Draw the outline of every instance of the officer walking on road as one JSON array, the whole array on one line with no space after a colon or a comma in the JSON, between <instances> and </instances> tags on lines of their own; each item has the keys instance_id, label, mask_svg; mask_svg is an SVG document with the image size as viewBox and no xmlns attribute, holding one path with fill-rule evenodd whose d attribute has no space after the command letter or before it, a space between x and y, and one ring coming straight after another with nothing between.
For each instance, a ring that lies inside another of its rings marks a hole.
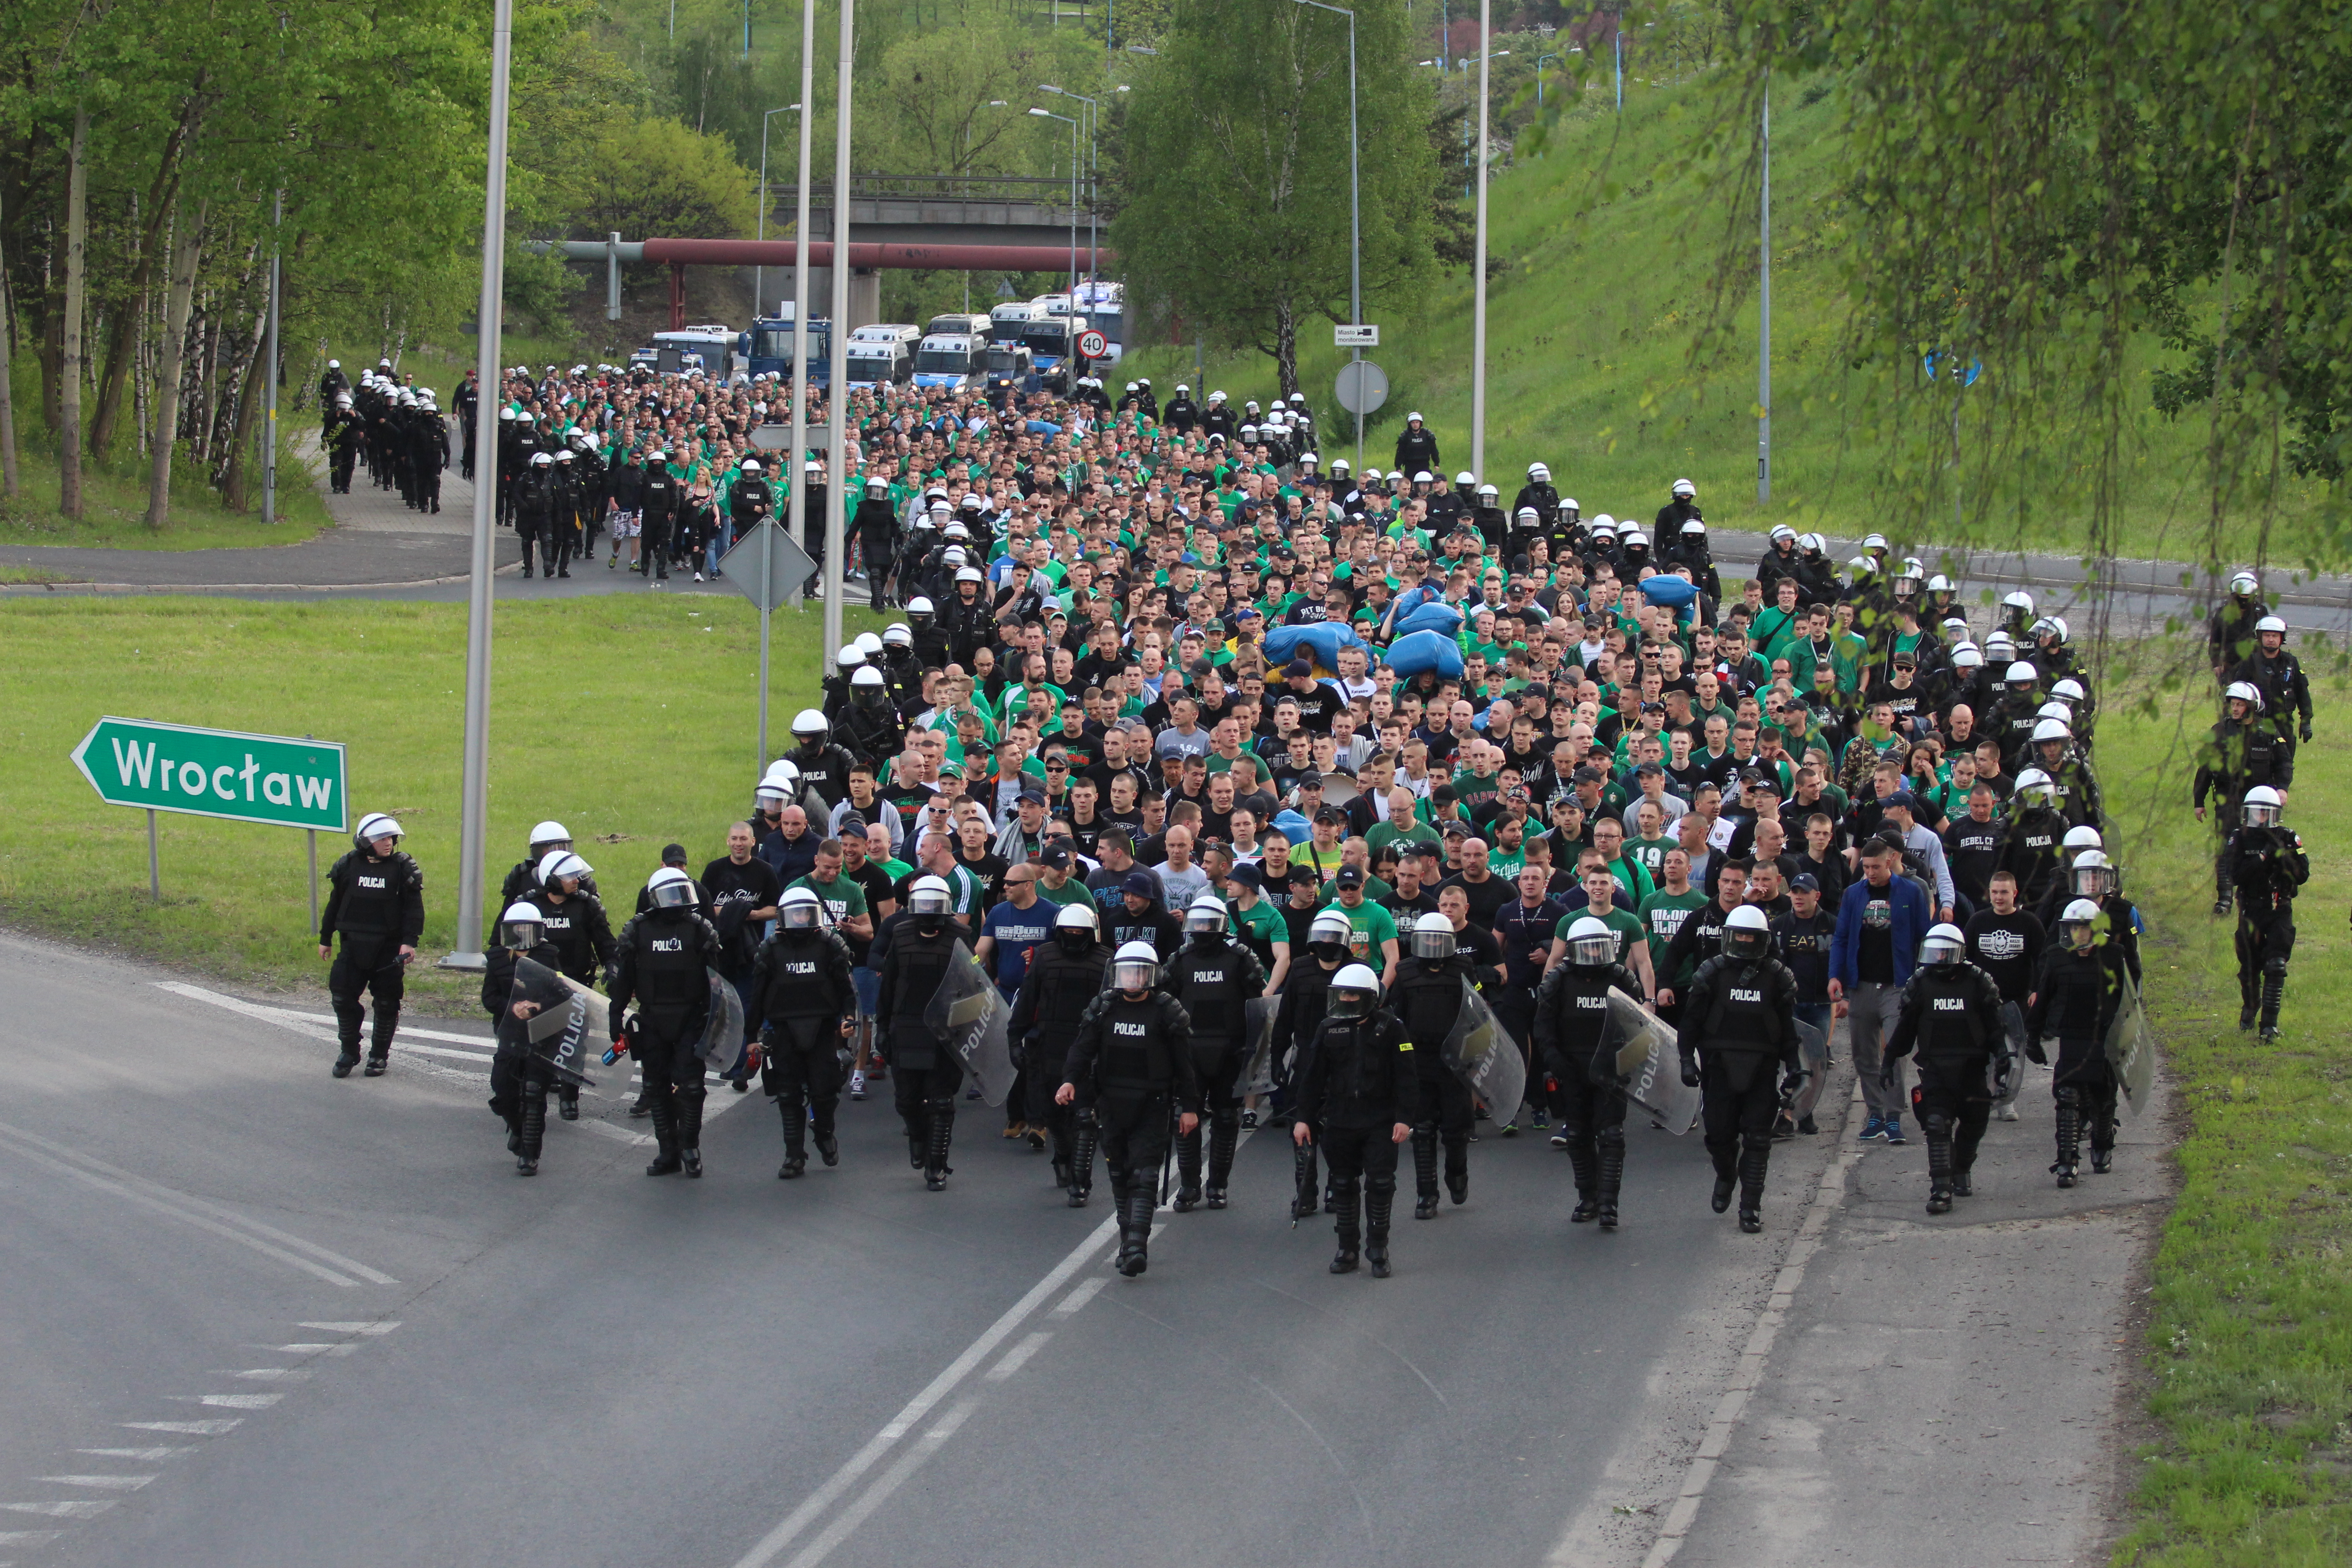
<instances>
[{"instance_id":1,"label":"officer walking on road","mask_svg":"<svg viewBox=\"0 0 2352 1568\"><path fill-rule=\"evenodd\" d=\"M1246 1036L1246 1005L1265 991L1265 973L1252 950L1229 937L1227 906L1212 893L1202 892L1186 909L1186 942L1170 961L1163 985L1183 1006L1190 1023L1189 1041L1209 1123L1206 1184L1202 1183L1202 1141L1198 1130L1183 1135L1177 1143L1179 1186L1173 1207L1186 1213L1203 1201L1211 1210L1226 1207L1229 1174L1238 1140L1241 1100L1234 1088Z\"/></svg>"},{"instance_id":2,"label":"officer walking on road","mask_svg":"<svg viewBox=\"0 0 2352 1568\"><path fill-rule=\"evenodd\" d=\"M698 1049L708 1023L709 999L709 969L719 961L722 948L716 931L699 912L697 883L682 869L667 866L655 872L646 887L651 908L625 923L617 941L618 957L608 1005L616 1032L629 1001L640 1004L634 1037L615 1032L614 1047L635 1053L657 1144L657 1157L646 1166L648 1176L683 1172L692 1179L703 1173L698 1144L705 1097L705 1068Z\"/></svg>"},{"instance_id":3,"label":"officer walking on road","mask_svg":"<svg viewBox=\"0 0 2352 1568\"><path fill-rule=\"evenodd\" d=\"M1090 902L1064 905L1055 917L1052 942L1034 949L1012 1009L1008 1034L1020 1050L1029 1128L1049 1131L1053 1169L1071 1207L1085 1207L1088 1200L1100 1128L1092 1121L1074 1130L1072 1113L1058 1098L1076 1031L1086 1010L1103 991L1111 951L1099 941L1097 917Z\"/></svg>"},{"instance_id":4,"label":"officer walking on road","mask_svg":"<svg viewBox=\"0 0 2352 1568\"><path fill-rule=\"evenodd\" d=\"M1358 1268L1360 1238L1373 1278L1387 1278L1391 1272L1388 1247L1395 1193L1397 1150L1423 1118L1423 1080L1413 1062L1421 1053L1395 1015L1381 1006L1378 978L1368 965L1349 963L1331 977L1327 1014L1307 1045L1292 1130L1294 1143L1301 1147L1319 1138L1331 1174L1339 1247L1329 1271L1343 1274ZM1359 1226L1359 1191L1362 1192L1363 1229Z\"/></svg>"},{"instance_id":5,"label":"officer walking on road","mask_svg":"<svg viewBox=\"0 0 2352 1568\"><path fill-rule=\"evenodd\" d=\"M2000 1016L2001 994L1991 975L1965 960L1966 937L1957 926L1941 922L1927 931L1914 973L1903 991L1896 1023L1885 1049L1882 1087L1892 1089L1898 1060L1916 1047L1918 1061L1913 1100L1927 1141L1930 1183L1927 1213L1948 1214L1954 1197L1971 1195L1970 1173L1993 1102L1988 1069L2004 1079L2022 1068L2010 1058Z\"/></svg>"},{"instance_id":6,"label":"officer walking on road","mask_svg":"<svg viewBox=\"0 0 2352 1568\"><path fill-rule=\"evenodd\" d=\"M1438 1148L1442 1133L1447 1194L1457 1206L1467 1200L1469 1183L1467 1153L1475 1112L1469 1088L1444 1064L1440 1048L1458 1022L1469 964L1458 955L1456 933L1443 914L1421 915L1407 935L1410 957L1402 966L1391 1003L1414 1048L1413 1064L1419 1077L1421 1117L1412 1133L1416 1184L1415 1220L1433 1218L1438 1211Z\"/></svg>"},{"instance_id":7,"label":"officer walking on road","mask_svg":"<svg viewBox=\"0 0 2352 1568\"><path fill-rule=\"evenodd\" d=\"M858 1005L847 945L826 926L822 900L807 887L794 887L782 894L775 928L755 954L750 991L760 1018L747 1021L761 1043L763 1090L779 1102L786 1157L777 1174L782 1181L800 1178L806 1167L805 1139L812 1130L818 1155L828 1168L839 1163L835 1121L843 1073L843 1039L856 1032Z\"/></svg>"},{"instance_id":8,"label":"officer walking on road","mask_svg":"<svg viewBox=\"0 0 2352 1568\"><path fill-rule=\"evenodd\" d=\"M1718 1215L1730 1205L1735 1185L1738 1188L1740 1229L1751 1234L1761 1231L1760 1205L1769 1167L1772 1127L1783 1096L1793 1096L1805 1074L1794 1017L1797 983L1788 968L1771 956L1770 926L1761 909L1747 905L1729 915L1722 931L1723 952L1702 965L1685 993L1681 1048L1685 1086L1703 1088L1704 1137L1717 1173L1710 1205ZM1778 1061L1783 1079L1777 1088L1771 1066Z\"/></svg>"},{"instance_id":9,"label":"officer walking on road","mask_svg":"<svg viewBox=\"0 0 2352 1568\"><path fill-rule=\"evenodd\" d=\"M1122 1238L1115 1265L1126 1278L1140 1276L1148 1266L1148 1242L1173 1119L1176 1136L1191 1136L1200 1125L1201 1090L1189 1042L1190 1020L1181 1003L1160 988L1158 952L1146 942L1130 942L1120 947L1111 960L1111 988L1089 1005L1081 1017L1066 1065L1066 1080L1056 1093L1056 1103L1075 1107L1079 1126L1096 1128L1106 1159Z\"/></svg>"},{"instance_id":10,"label":"officer walking on road","mask_svg":"<svg viewBox=\"0 0 2352 1568\"><path fill-rule=\"evenodd\" d=\"M2051 1169L2060 1188L2075 1186L2084 1124L2089 1123L2094 1173L2111 1170L2118 1086L2104 1046L2127 981L2122 956L2097 907L2088 900L2077 899L2067 905L2061 916L2057 942L2047 952L2026 1022L2028 1058L2038 1065L2049 1065L2042 1038L2056 1034L2061 1048L2053 1073L2056 1159Z\"/></svg>"},{"instance_id":11,"label":"officer walking on road","mask_svg":"<svg viewBox=\"0 0 2352 1568\"><path fill-rule=\"evenodd\" d=\"M1537 994L1533 1030L1538 1068L1558 1082L1556 1096L1579 1194L1570 1223L1598 1222L1602 1230L1616 1229L1625 1154L1623 1130L1627 1101L1613 1054L1621 1042L1611 1027L1610 990L1618 989L1630 998L1641 995L1640 981L1616 960L1616 933L1601 920L1585 916L1570 925L1565 960L1546 973Z\"/></svg>"},{"instance_id":12,"label":"officer walking on road","mask_svg":"<svg viewBox=\"0 0 2352 1568\"><path fill-rule=\"evenodd\" d=\"M591 869L583 859L567 849L552 850L541 863L537 888L516 903L535 907L540 912L546 942L554 949L558 959L550 966L583 986L594 986L601 978L609 979L617 949L602 900L585 889L592 884ZM578 1085L566 1079L557 1082L561 1119L578 1121Z\"/></svg>"},{"instance_id":13,"label":"officer walking on road","mask_svg":"<svg viewBox=\"0 0 2352 1568\"><path fill-rule=\"evenodd\" d=\"M953 896L944 879L924 875L909 887L908 920L895 930L880 972L876 1032L890 1068L896 1105L908 1140L911 1165L924 1173L927 1188L934 1192L945 1189L958 1093L963 1079L963 1065L925 1021L925 1014L955 955L959 936L949 921Z\"/></svg>"},{"instance_id":14,"label":"officer walking on road","mask_svg":"<svg viewBox=\"0 0 2352 1568\"><path fill-rule=\"evenodd\" d=\"M363 816L354 836L354 848L339 858L329 872L330 893L321 914L320 957L334 959L328 983L341 1047L332 1075L344 1079L359 1062L364 993L374 1004L373 1031L364 1077L383 1075L404 992L404 967L413 958L424 924L423 876L415 860L397 847L404 833L396 820L381 813Z\"/></svg>"},{"instance_id":15,"label":"officer walking on road","mask_svg":"<svg viewBox=\"0 0 2352 1568\"><path fill-rule=\"evenodd\" d=\"M1273 1025L1270 1053L1276 1079L1295 1105L1308 1050L1328 1008L1329 984L1348 957L1354 929L1345 913L1335 907L1324 909L1311 917L1306 947L1313 962L1294 963L1287 973ZM1315 1139L1294 1142L1294 1197L1290 1215L1294 1223L1315 1213L1318 1206L1318 1160Z\"/></svg>"},{"instance_id":16,"label":"officer walking on road","mask_svg":"<svg viewBox=\"0 0 2352 1568\"><path fill-rule=\"evenodd\" d=\"M533 904L518 902L506 910L499 925L501 943L488 950L480 1001L495 1021L497 1041L492 1062L490 1107L509 1128L508 1151L516 1156L519 1174L535 1175L543 1141L547 1088L556 1075L530 1048L526 1021L538 1012L538 1003L512 997L517 963L525 958L555 970L562 955L547 939L541 910Z\"/></svg>"}]
</instances>

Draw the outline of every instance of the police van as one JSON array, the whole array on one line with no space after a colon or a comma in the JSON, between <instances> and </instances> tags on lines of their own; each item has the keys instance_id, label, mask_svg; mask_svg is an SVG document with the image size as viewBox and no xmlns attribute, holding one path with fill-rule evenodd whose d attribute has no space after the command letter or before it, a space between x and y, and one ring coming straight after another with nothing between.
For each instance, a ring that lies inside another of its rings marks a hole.
<instances>
[{"instance_id":1,"label":"police van","mask_svg":"<svg viewBox=\"0 0 2352 1568\"><path fill-rule=\"evenodd\" d=\"M708 376L730 378L748 374L740 347L744 334L726 324L707 324L654 333L652 343L655 369L664 374L684 374L698 368Z\"/></svg>"},{"instance_id":2,"label":"police van","mask_svg":"<svg viewBox=\"0 0 2352 1568\"><path fill-rule=\"evenodd\" d=\"M776 375L789 380L793 374L792 350L795 302L786 300L775 318L761 318L739 341L738 352L744 357L746 373L751 375ZM805 328L809 384L822 389L830 383L831 321L822 318L812 318Z\"/></svg>"},{"instance_id":3,"label":"police van","mask_svg":"<svg viewBox=\"0 0 2352 1568\"><path fill-rule=\"evenodd\" d=\"M983 338L988 335L991 324L991 316L978 312L950 312L933 316L924 328L924 336L945 335Z\"/></svg>"},{"instance_id":4,"label":"police van","mask_svg":"<svg viewBox=\"0 0 2352 1568\"><path fill-rule=\"evenodd\" d=\"M1030 350L1038 374L1045 378L1048 390L1066 395L1073 384L1074 373L1070 367L1076 352L1076 339L1081 328L1068 316L1041 316L1027 322L1021 334L1021 342Z\"/></svg>"},{"instance_id":5,"label":"police van","mask_svg":"<svg viewBox=\"0 0 2352 1568\"><path fill-rule=\"evenodd\" d=\"M933 331L922 338L917 349L913 369L913 384L919 388L943 388L959 391L971 387L983 372L983 357L987 349L987 338L965 332Z\"/></svg>"},{"instance_id":6,"label":"police van","mask_svg":"<svg viewBox=\"0 0 2352 1568\"><path fill-rule=\"evenodd\" d=\"M1034 306L1026 302L1013 302L996 305L990 313L989 335L992 342L1001 343L1018 341L1030 324L1040 313Z\"/></svg>"},{"instance_id":7,"label":"police van","mask_svg":"<svg viewBox=\"0 0 2352 1568\"><path fill-rule=\"evenodd\" d=\"M903 384L912 379L914 357L905 342L897 340L858 342L854 339L845 345L846 380L853 385L868 384Z\"/></svg>"}]
</instances>

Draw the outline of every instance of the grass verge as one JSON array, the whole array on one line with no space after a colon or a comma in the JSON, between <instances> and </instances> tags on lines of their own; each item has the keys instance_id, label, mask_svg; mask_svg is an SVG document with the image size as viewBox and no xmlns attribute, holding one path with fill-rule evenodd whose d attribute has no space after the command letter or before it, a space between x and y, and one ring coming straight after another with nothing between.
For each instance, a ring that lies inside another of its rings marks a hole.
<instances>
[{"instance_id":1,"label":"grass verge","mask_svg":"<svg viewBox=\"0 0 2352 1568\"><path fill-rule=\"evenodd\" d=\"M428 968L455 941L466 606L366 602L233 605L152 599L15 601L0 617L0 658L16 695L0 729L0 773L10 784L0 820L0 920L24 930L131 953L267 990L322 984L309 915L302 834L167 814L160 817L161 905L149 900L144 814L101 804L68 758L92 723L105 713L268 733L314 734L346 743L352 816L381 809L400 817L426 877L428 919L412 994L451 1012L472 1008L465 985ZM550 816L570 826L624 918L667 841L687 844L696 863L722 852L725 826L747 811L757 773L757 615L740 600L615 595L499 608L492 708L488 896L523 850L530 826ZM817 700L821 616L775 616L771 745L782 751L793 712ZM320 835L320 877L349 842ZM880 618L855 609L849 630L879 629Z\"/></svg>"},{"instance_id":2,"label":"grass verge","mask_svg":"<svg viewBox=\"0 0 2352 1568\"><path fill-rule=\"evenodd\" d=\"M295 455L290 436L284 442L278 464L278 521L266 525L260 520L258 475L253 480L253 510L240 512L230 509L205 481L201 467L184 461L175 465L172 504L165 526L158 531L146 525L147 472L145 463L126 458L84 468L84 519L69 520L58 510L59 479L56 453L28 445L22 453L23 493L12 502L0 503L0 544L163 551L265 547L302 542L333 525L309 467Z\"/></svg>"},{"instance_id":3,"label":"grass verge","mask_svg":"<svg viewBox=\"0 0 2352 1568\"><path fill-rule=\"evenodd\" d=\"M2114 1561L2133 1568L2313 1568L2352 1562L2352 1061L2343 1020L2352 1016L2352 969L2342 913L2352 888L2352 854L2338 826L2352 811L2352 763L2326 740L2303 749L2288 815L2313 857L2313 878L2298 904L2298 934L2279 1043L2265 1046L2238 1029L2232 920L2211 918L2210 843L2188 813L2188 769L2176 739L2193 739L2205 704L2193 699L2179 737L2173 707L2101 726L2098 761L2116 811L2128 816L2129 888L2147 912L2149 998L2186 1115L2179 1194L2154 1259L2147 1408L2165 1436L2145 1451L2134 1519ZM2347 688L2337 682L2320 700L2321 713L2342 713Z\"/></svg>"}]
</instances>

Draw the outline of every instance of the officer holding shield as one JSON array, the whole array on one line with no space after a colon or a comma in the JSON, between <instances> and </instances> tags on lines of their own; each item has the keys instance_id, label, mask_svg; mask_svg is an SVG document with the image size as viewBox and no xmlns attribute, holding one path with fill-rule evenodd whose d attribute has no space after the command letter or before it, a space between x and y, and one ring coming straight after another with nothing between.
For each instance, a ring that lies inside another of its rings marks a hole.
<instances>
[{"instance_id":1,"label":"officer holding shield","mask_svg":"<svg viewBox=\"0 0 2352 1568\"><path fill-rule=\"evenodd\" d=\"M1054 1171L1071 1207L1084 1207L1088 1200L1100 1128L1094 1121L1076 1127L1066 1103L1056 1103L1075 1032L1087 1009L1103 991L1111 951L1099 941L1097 915L1091 902L1062 906L1055 919L1052 942L1034 950L1012 1010L1007 1033L1021 1047L1030 1126L1050 1131Z\"/></svg>"},{"instance_id":2,"label":"officer holding shield","mask_svg":"<svg viewBox=\"0 0 2352 1568\"><path fill-rule=\"evenodd\" d=\"M538 1012L540 1004L513 996L517 963L524 958L555 970L562 954L547 939L541 911L530 903L517 902L507 909L499 926L502 944L488 950L481 1002L495 1021L497 1041L492 1062L490 1107L509 1127L508 1150L517 1157L518 1173L526 1176L536 1174L544 1130L547 1087L555 1075L530 1048L527 1021Z\"/></svg>"},{"instance_id":3,"label":"officer holding shield","mask_svg":"<svg viewBox=\"0 0 2352 1568\"><path fill-rule=\"evenodd\" d=\"M1604 921L1588 917L1575 921L1568 930L1566 960L1546 973L1537 994L1533 1035L1539 1068L1556 1080L1562 1131L1575 1174L1579 1201L1570 1218L1577 1225L1597 1220L1603 1231L1616 1228L1625 1153L1623 1129L1627 1102L1614 1052L1620 1041L1610 1026L1612 989L1622 992L1628 998L1640 994L1640 980L1616 960L1616 934Z\"/></svg>"},{"instance_id":4,"label":"officer holding shield","mask_svg":"<svg viewBox=\"0 0 2352 1568\"><path fill-rule=\"evenodd\" d=\"M876 1034L890 1067L896 1104L908 1141L911 1166L923 1172L928 1189L940 1192L946 1186L958 1091L963 1080L963 1065L924 1016L957 954L961 941L950 920L952 895L943 879L925 875L909 886L908 919L895 930L880 972Z\"/></svg>"},{"instance_id":5,"label":"officer holding shield","mask_svg":"<svg viewBox=\"0 0 2352 1568\"><path fill-rule=\"evenodd\" d=\"M1470 964L1459 955L1455 931L1444 915L1432 913L1414 919L1409 932L1402 932L1409 952L1390 1001L1414 1049L1414 1066L1419 1077L1421 1119L1413 1127L1412 1142L1416 1181L1415 1220L1433 1217L1438 1210L1438 1147L1443 1136L1447 1194L1457 1205L1467 1201L1469 1180L1467 1155L1475 1113L1471 1090L1443 1061L1440 1048L1458 1022Z\"/></svg>"},{"instance_id":6,"label":"officer holding shield","mask_svg":"<svg viewBox=\"0 0 2352 1568\"><path fill-rule=\"evenodd\" d=\"M1246 1032L1247 1003L1259 997L1265 986L1265 971L1249 947L1230 938L1227 906L1212 893L1202 892L1188 906L1185 918L1186 943L1169 962L1164 987L1182 1005L1191 1022L1190 1044L1209 1121L1208 1170L1203 1188L1201 1135L1197 1130L1179 1139L1176 1152L1180 1183L1173 1206L1181 1214L1203 1200L1209 1209L1225 1208L1227 1183L1238 1139L1241 1098L1234 1090Z\"/></svg>"}]
</instances>

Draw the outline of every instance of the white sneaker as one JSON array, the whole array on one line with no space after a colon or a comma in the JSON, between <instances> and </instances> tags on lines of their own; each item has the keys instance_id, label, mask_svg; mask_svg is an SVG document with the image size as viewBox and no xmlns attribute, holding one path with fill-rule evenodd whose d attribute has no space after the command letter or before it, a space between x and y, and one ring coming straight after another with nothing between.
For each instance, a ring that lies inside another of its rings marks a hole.
<instances>
[{"instance_id":1,"label":"white sneaker","mask_svg":"<svg viewBox=\"0 0 2352 1568\"><path fill-rule=\"evenodd\" d=\"M2011 1103L1997 1107L1995 1114L1996 1121L2013 1122L2021 1120L2021 1115L2015 1104Z\"/></svg>"},{"instance_id":2,"label":"white sneaker","mask_svg":"<svg viewBox=\"0 0 2352 1568\"><path fill-rule=\"evenodd\" d=\"M863 1100L866 1097L866 1077L862 1070L853 1070L849 1082L849 1097L854 1100Z\"/></svg>"},{"instance_id":3,"label":"white sneaker","mask_svg":"<svg viewBox=\"0 0 2352 1568\"><path fill-rule=\"evenodd\" d=\"M704 576L701 572L698 571L693 574L693 581L698 584L704 582Z\"/></svg>"}]
</instances>

